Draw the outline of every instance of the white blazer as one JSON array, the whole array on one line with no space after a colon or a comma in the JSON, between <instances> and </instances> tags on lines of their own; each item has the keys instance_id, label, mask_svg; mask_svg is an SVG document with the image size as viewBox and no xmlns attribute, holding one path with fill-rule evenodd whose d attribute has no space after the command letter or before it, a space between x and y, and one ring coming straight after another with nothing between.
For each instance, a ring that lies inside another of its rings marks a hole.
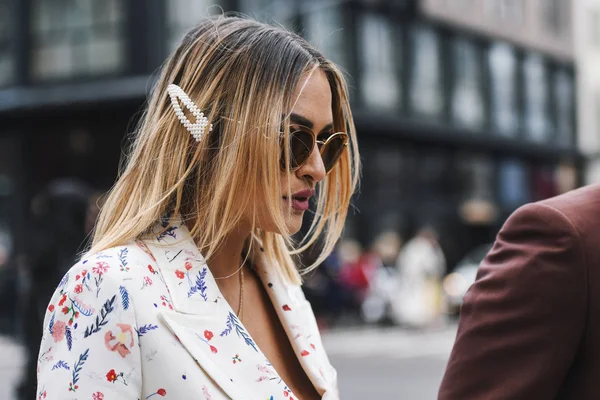
<instances>
[{"instance_id":1,"label":"white blazer","mask_svg":"<svg viewBox=\"0 0 600 400\"><path fill-rule=\"evenodd\" d=\"M38 399L126 400L131 399L221 399L294 400L298 399L285 384L223 297L211 273L184 224L178 222L162 234L155 234L152 239L134 242L100 252L84 259L72 267L58 285L46 312L38 364ZM324 399L338 399L337 375L324 350L313 312L300 287L284 283L274 266L267 265L260 251L253 261L301 365L314 386Z\"/></svg>"}]
</instances>

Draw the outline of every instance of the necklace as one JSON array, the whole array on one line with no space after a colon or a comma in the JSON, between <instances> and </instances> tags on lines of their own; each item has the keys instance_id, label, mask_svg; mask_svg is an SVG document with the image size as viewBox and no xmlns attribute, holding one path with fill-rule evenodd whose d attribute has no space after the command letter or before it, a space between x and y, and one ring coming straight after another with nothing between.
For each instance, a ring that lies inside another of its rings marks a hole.
<instances>
[{"instance_id":1,"label":"necklace","mask_svg":"<svg viewBox=\"0 0 600 400\"><path fill-rule=\"evenodd\" d=\"M243 315L243 305L244 285L244 271L245 270L241 269L240 278L240 288L239 303L237 315L239 320L242 321Z\"/></svg>"}]
</instances>

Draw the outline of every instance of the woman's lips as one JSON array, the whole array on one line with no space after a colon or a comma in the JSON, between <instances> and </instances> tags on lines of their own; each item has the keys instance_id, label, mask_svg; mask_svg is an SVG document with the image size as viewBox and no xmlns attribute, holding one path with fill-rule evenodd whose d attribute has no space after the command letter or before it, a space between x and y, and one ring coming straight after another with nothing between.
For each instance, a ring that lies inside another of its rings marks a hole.
<instances>
[{"instance_id":1,"label":"woman's lips","mask_svg":"<svg viewBox=\"0 0 600 400\"><path fill-rule=\"evenodd\" d=\"M309 200L312 195L314 195L314 190L308 189L296 193L292 196L292 200L291 204L293 209L299 211L306 211L309 207ZM283 200L287 202L289 197L283 195Z\"/></svg>"}]
</instances>

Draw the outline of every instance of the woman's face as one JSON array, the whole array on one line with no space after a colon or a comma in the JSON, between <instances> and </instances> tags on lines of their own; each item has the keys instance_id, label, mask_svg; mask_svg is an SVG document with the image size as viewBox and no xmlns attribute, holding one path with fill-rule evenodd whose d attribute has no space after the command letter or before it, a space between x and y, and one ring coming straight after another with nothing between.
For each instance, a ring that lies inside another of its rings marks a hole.
<instances>
[{"instance_id":1,"label":"woman's face","mask_svg":"<svg viewBox=\"0 0 600 400\"><path fill-rule=\"evenodd\" d=\"M308 161L298 169L289 175L283 170L280 174L280 186L284 192L281 196L279 204L285 217L287 234L294 234L300 230L304 214L308 207L310 196L314 195L315 185L327 175L316 142L308 160ZM310 76L306 76L301 80L296 89L293 98L297 100L292 110L291 117L291 123L307 126L319 137L326 136L333 132L332 96L330 86L325 73L319 68L313 72ZM259 208L258 227L264 231L280 233L274 221L266 211ZM292 208L289 210L287 195L288 184L291 189L292 197Z\"/></svg>"}]
</instances>

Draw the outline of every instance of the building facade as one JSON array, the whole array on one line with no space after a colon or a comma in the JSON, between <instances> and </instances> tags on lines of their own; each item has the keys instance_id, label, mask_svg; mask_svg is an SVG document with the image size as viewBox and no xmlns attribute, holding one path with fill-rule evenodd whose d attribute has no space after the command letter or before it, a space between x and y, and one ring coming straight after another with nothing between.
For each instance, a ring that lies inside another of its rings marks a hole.
<instances>
[{"instance_id":1,"label":"building facade","mask_svg":"<svg viewBox=\"0 0 600 400\"><path fill-rule=\"evenodd\" d=\"M576 135L574 71L570 13L563 14L563 1L537 0L486 0L452 0L324 1L276 0L218 1L196 0L0 0L0 221L18 244L24 240L31 199L42 186L57 177L75 176L101 189L109 188L116 175L119 158L158 67L186 30L207 13L235 10L266 21L274 20L305 36L347 72L363 158L363 181L344 234L358 238L366 247L382 232L394 230L406 237L420 225L431 225L439 230L450 266L475 245L492 240L503 219L519 205L556 194L580 182L583 162Z\"/></svg>"}]
</instances>

